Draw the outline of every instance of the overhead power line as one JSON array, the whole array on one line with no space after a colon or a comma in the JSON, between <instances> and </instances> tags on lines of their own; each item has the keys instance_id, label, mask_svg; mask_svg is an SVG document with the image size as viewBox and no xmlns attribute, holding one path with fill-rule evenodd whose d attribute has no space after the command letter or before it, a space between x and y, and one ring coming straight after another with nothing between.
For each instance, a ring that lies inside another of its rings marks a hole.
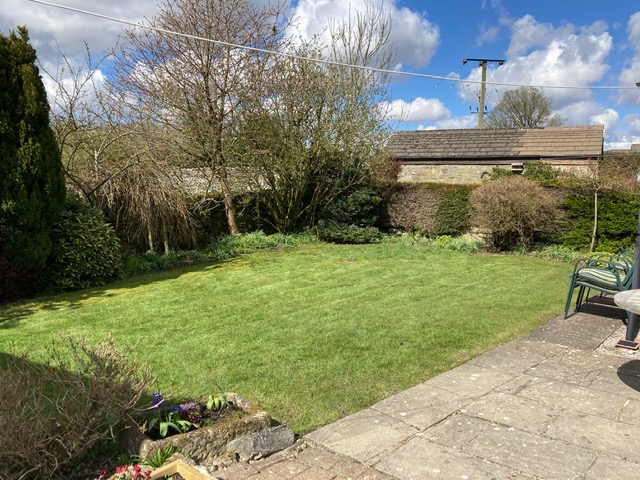
<instances>
[{"instance_id":1,"label":"overhead power line","mask_svg":"<svg viewBox=\"0 0 640 480\"><path fill-rule=\"evenodd\" d=\"M326 59L316 59L289 53L236 44L229 42L197 36L169 30L142 23L130 21L68 6L41 0L27 0L31 2L69 11L110 21L130 26L195 40L203 41L245 50L253 51L272 55L330 65L352 68L386 74L448 81L469 84L468 83L500 86L548 88L559 89L592 90L637 90L638 86L628 86L624 85L616 86L591 86L569 85L537 85L529 84L475 80L452 77L378 68L344 63Z\"/></svg>"}]
</instances>

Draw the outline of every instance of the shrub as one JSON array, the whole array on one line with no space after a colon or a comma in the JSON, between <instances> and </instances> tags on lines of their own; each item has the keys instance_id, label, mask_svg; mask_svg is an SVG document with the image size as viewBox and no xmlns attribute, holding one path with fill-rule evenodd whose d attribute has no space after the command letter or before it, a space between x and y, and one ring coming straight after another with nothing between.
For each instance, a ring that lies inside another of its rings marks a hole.
<instances>
[{"instance_id":1,"label":"shrub","mask_svg":"<svg viewBox=\"0 0 640 480\"><path fill-rule=\"evenodd\" d=\"M640 203L640 196L636 193L614 192L608 192L600 196L598 208L599 212L598 228L596 234L596 251L616 251L621 247L627 247L635 245L635 235L637 230L638 210ZM593 196L575 193L568 196L561 206L565 214L557 229L558 233L553 240L568 248L579 249L586 249L590 246L593 224L594 201Z\"/></svg>"},{"instance_id":2,"label":"shrub","mask_svg":"<svg viewBox=\"0 0 640 480\"><path fill-rule=\"evenodd\" d=\"M470 194L474 187L466 185L450 185L442 184L431 187L437 192L439 197L436 210L434 215L435 221L435 226L433 235L440 236L444 235L451 236L458 236L468 231L470 226L470 206L469 202Z\"/></svg>"},{"instance_id":3,"label":"shrub","mask_svg":"<svg viewBox=\"0 0 640 480\"><path fill-rule=\"evenodd\" d=\"M338 224L334 222L320 221L317 227L318 240L327 242L341 244L362 244L379 243L381 239L381 232L375 227L362 227L353 225Z\"/></svg>"},{"instance_id":4,"label":"shrub","mask_svg":"<svg viewBox=\"0 0 640 480\"><path fill-rule=\"evenodd\" d=\"M499 250L509 250L521 245L530 245L533 241L535 233L550 223L555 215L555 203L552 195L543 188L532 181L519 176L512 176L488 182L474 190L471 195L472 206L474 211L474 222L488 237L491 246Z\"/></svg>"},{"instance_id":5,"label":"shrub","mask_svg":"<svg viewBox=\"0 0 640 480\"><path fill-rule=\"evenodd\" d=\"M432 184L396 185L386 205L386 217L385 222L388 227L430 236L447 235L457 236L467 231L470 225L469 204L469 196L473 187L465 185Z\"/></svg>"},{"instance_id":6,"label":"shrub","mask_svg":"<svg viewBox=\"0 0 640 480\"><path fill-rule=\"evenodd\" d=\"M154 380L148 368L139 366L129 350L122 350L116 346L112 337L92 346L82 339L64 338L54 341L48 351L48 358L46 364L32 363L25 354L4 355L0 371L0 463L4 480L46 478L67 478L65 474L93 447L101 441L114 435L127 416L136 410L142 397Z\"/></svg>"},{"instance_id":7,"label":"shrub","mask_svg":"<svg viewBox=\"0 0 640 480\"><path fill-rule=\"evenodd\" d=\"M385 223L388 227L409 232L422 233L428 234L435 230L436 221L434 217L434 213L437 209L438 201L438 194L424 185L418 184L403 185L399 184L393 189L386 206L386 216Z\"/></svg>"},{"instance_id":8,"label":"shrub","mask_svg":"<svg viewBox=\"0 0 640 480\"><path fill-rule=\"evenodd\" d=\"M454 237L446 235L436 237L433 241L433 247L437 249L457 251L471 253L475 253L479 251L483 248L484 244L481 240L473 240L462 237Z\"/></svg>"},{"instance_id":9,"label":"shrub","mask_svg":"<svg viewBox=\"0 0 640 480\"><path fill-rule=\"evenodd\" d=\"M370 186L365 186L337 199L327 208L323 214L323 219L333 223L338 224L360 227L373 227L378 220L379 206L382 201L382 196L378 190Z\"/></svg>"},{"instance_id":10,"label":"shrub","mask_svg":"<svg viewBox=\"0 0 640 480\"><path fill-rule=\"evenodd\" d=\"M61 215L59 220L54 226L52 230L53 251L49 259L48 286L56 290L70 290L105 284L115 278L120 270L120 247L118 239L112 227L104 221L102 213L84 203L76 197L70 196Z\"/></svg>"}]
</instances>

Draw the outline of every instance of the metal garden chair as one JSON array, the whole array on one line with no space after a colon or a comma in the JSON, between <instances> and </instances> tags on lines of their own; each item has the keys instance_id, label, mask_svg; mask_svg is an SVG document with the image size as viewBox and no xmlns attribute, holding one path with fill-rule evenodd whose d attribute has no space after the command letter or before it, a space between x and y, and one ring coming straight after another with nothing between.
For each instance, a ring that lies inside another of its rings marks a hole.
<instances>
[{"instance_id":1,"label":"metal garden chair","mask_svg":"<svg viewBox=\"0 0 640 480\"><path fill-rule=\"evenodd\" d=\"M574 290L579 287L576 303L575 311L578 312L582 303L590 290L595 290L601 293L613 294L630 289L632 284L633 268L633 257L628 254L606 254L602 253L588 256L577 261L570 279L570 285L563 318L567 318Z\"/></svg>"}]
</instances>

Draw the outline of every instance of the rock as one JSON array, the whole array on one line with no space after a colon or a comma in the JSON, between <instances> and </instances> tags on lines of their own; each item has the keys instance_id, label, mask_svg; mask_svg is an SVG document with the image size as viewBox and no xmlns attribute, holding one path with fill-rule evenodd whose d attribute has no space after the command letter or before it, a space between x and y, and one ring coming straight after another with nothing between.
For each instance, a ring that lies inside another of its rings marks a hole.
<instances>
[{"instance_id":1,"label":"rock","mask_svg":"<svg viewBox=\"0 0 640 480\"><path fill-rule=\"evenodd\" d=\"M295 442L295 435L285 424L270 428L237 438L227 444L227 453L238 454L240 461L260 458L289 447Z\"/></svg>"}]
</instances>

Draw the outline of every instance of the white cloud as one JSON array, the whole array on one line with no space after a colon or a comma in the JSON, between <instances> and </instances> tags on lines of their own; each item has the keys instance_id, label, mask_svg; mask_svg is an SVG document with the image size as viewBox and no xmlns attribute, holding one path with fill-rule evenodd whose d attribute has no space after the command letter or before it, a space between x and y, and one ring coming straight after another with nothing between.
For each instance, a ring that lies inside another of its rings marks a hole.
<instances>
[{"instance_id":1,"label":"white cloud","mask_svg":"<svg viewBox=\"0 0 640 480\"><path fill-rule=\"evenodd\" d=\"M433 98L427 99L419 97L409 103L402 99L395 100L382 106L383 110L386 110L390 119L406 122L418 123L419 122L431 122L448 118L452 115L448 109L444 106L440 100Z\"/></svg>"},{"instance_id":2,"label":"white cloud","mask_svg":"<svg viewBox=\"0 0 640 480\"><path fill-rule=\"evenodd\" d=\"M471 115L467 115L469 116L454 117L447 119L441 120L436 122L432 125L427 126L421 125L418 128L418 130L425 130L448 129L461 129L476 128L478 121L477 116Z\"/></svg>"},{"instance_id":3,"label":"white cloud","mask_svg":"<svg viewBox=\"0 0 640 480\"><path fill-rule=\"evenodd\" d=\"M622 70L619 78L621 85L625 85L634 86L640 79L640 11L631 16L628 23L627 30L629 42L634 53L632 58L628 59L628 67ZM636 89L631 90L622 90L619 98L619 102L626 102L640 106L640 95Z\"/></svg>"},{"instance_id":4,"label":"white cloud","mask_svg":"<svg viewBox=\"0 0 640 480\"><path fill-rule=\"evenodd\" d=\"M395 60L399 64L421 67L428 65L439 44L440 34L438 26L432 23L422 14L411 10L405 7L398 7L396 0L381 0L382 7L389 13L391 20L390 42L396 54ZM330 21L340 21L353 17L353 11L365 11L368 0L351 0L347 2L343 0L300 0L292 12L292 18L297 28L297 32L305 39L310 39L315 35L326 36L326 28Z\"/></svg>"},{"instance_id":5,"label":"white cloud","mask_svg":"<svg viewBox=\"0 0 640 480\"><path fill-rule=\"evenodd\" d=\"M476 38L476 46L483 46L492 43L496 41L499 35L499 29L494 26L490 27L482 26L480 29L480 34Z\"/></svg>"},{"instance_id":6,"label":"white cloud","mask_svg":"<svg viewBox=\"0 0 640 480\"><path fill-rule=\"evenodd\" d=\"M619 119L619 115L617 111L613 109L609 108L600 114L592 115L590 119L590 124L601 124L605 126L605 129L609 129L616 125Z\"/></svg>"},{"instance_id":7,"label":"white cloud","mask_svg":"<svg viewBox=\"0 0 640 480\"><path fill-rule=\"evenodd\" d=\"M36 48L40 61L54 65L58 63L58 45L64 54L76 64L82 64L86 55L85 41L93 53L105 51L113 47L125 25L118 23L57 8L19 0L3 0L0 12L0 30L6 34L10 30L15 30L18 25L24 25L28 27L32 45ZM145 16L152 16L158 11L157 0L139 0L135 2L128 0L111 0L107 2L88 2L81 0L68 0L63 3L69 6L135 22L142 21Z\"/></svg>"},{"instance_id":8,"label":"white cloud","mask_svg":"<svg viewBox=\"0 0 640 480\"><path fill-rule=\"evenodd\" d=\"M488 79L492 81L519 84L542 85L587 85L602 80L608 69L606 58L612 49L613 41L608 32L603 31L603 22L596 22L589 26L577 29L571 23L555 28L549 24L538 23L530 14L512 22L512 39L503 65L489 69ZM572 103L590 100L593 94L588 90L548 89L544 93L554 99L554 108L560 109ZM471 104L476 104L475 89L461 88L459 92L461 97ZM494 104L505 91L516 87L490 87L499 93L492 98ZM468 77L472 80L480 80L480 69L474 69Z\"/></svg>"}]
</instances>

